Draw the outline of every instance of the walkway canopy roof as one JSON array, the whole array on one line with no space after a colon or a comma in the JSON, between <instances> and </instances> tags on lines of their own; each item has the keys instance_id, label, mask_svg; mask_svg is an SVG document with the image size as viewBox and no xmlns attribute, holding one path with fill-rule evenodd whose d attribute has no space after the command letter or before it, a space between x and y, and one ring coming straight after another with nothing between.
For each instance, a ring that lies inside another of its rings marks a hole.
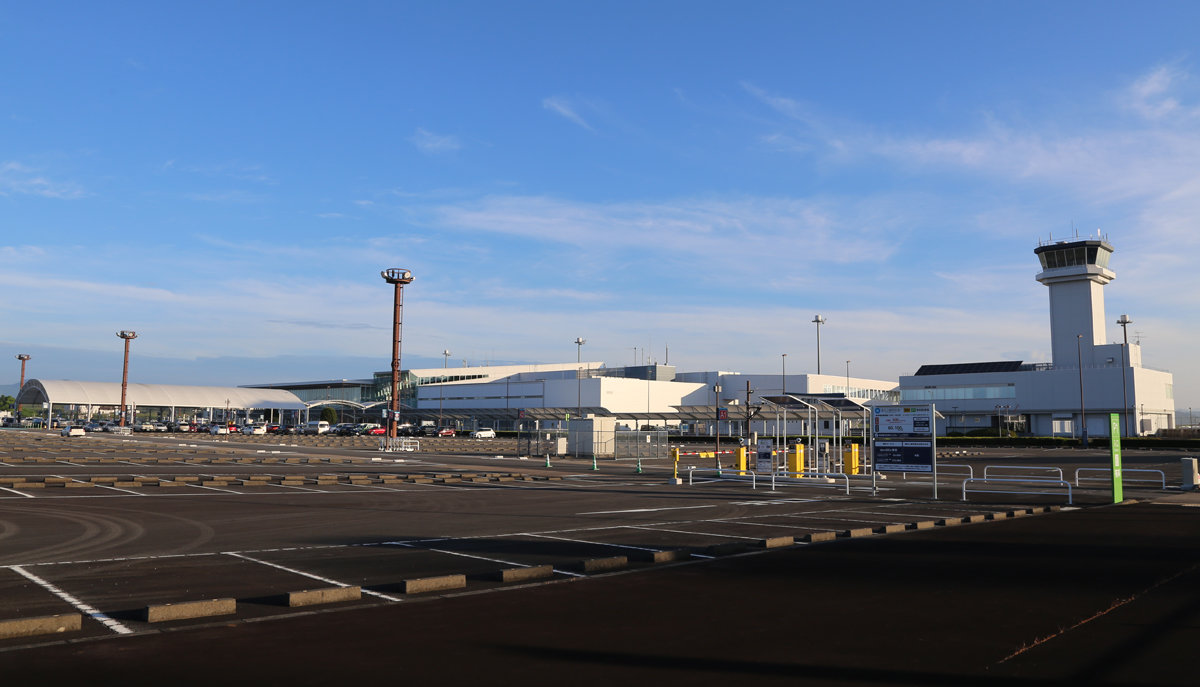
<instances>
[{"instance_id":1,"label":"walkway canopy roof","mask_svg":"<svg viewBox=\"0 0 1200 687\"><path fill-rule=\"evenodd\" d=\"M127 387L126 402L136 406L187 408L274 409L304 409L306 404L290 391L277 389L141 384L129 383ZM113 382L89 382L66 380L47 380L29 379L19 392L17 402L23 404L37 404L44 403L92 406L119 406L121 402L121 384Z\"/></svg>"}]
</instances>

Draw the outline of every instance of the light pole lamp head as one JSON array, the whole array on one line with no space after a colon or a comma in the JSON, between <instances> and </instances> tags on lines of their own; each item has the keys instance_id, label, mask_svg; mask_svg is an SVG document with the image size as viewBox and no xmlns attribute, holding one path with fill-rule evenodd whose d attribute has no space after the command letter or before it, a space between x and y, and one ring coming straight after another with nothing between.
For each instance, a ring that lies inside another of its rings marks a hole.
<instances>
[{"instance_id":1,"label":"light pole lamp head","mask_svg":"<svg viewBox=\"0 0 1200 687\"><path fill-rule=\"evenodd\" d=\"M576 345L581 346L585 344L586 340L580 337L577 337L577 338L574 342Z\"/></svg>"},{"instance_id":2,"label":"light pole lamp head","mask_svg":"<svg viewBox=\"0 0 1200 687\"><path fill-rule=\"evenodd\" d=\"M442 354L444 357L448 359L448 358L451 354L451 352L447 349L445 349Z\"/></svg>"},{"instance_id":3,"label":"light pole lamp head","mask_svg":"<svg viewBox=\"0 0 1200 687\"><path fill-rule=\"evenodd\" d=\"M413 281L413 277L411 271L403 268L392 268L381 271L381 276L387 283L392 284L406 285Z\"/></svg>"},{"instance_id":4,"label":"light pole lamp head","mask_svg":"<svg viewBox=\"0 0 1200 687\"><path fill-rule=\"evenodd\" d=\"M122 330L118 332L117 331L116 336L125 340L129 340L137 338L137 333L134 331Z\"/></svg>"},{"instance_id":5,"label":"light pole lamp head","mask_svg":"<svg viewBox=\"0 0 1200 687\"><path fill-rule=\"evenodd\" d=\"M813 319L812 322L818 325L818 326L826 322L826 318L819 314L816 314Z\"/></svg>"},{"instance_id":6,"label":"light pole lamp head","mask_svg":"<svg viewBox=\"0 0 1200 687\"><path fill-rule=\"evenodd\" d=\"M22 361L23 362L28 360L32 357L28 354L19 354L15 356L17 359Z\"/></svg>"},{"instance_id":7,"label":"light pole lamp head","mask_svg":"<svg viewBox=\"0 0 1200 687\"><path fill-rule=\"evenodd\" d=\"M1133 323L1132 319L1126 314L1122 314L1118 320L1117 319L1117 323L1123 327Z\"/></svg>"}]
</instances>

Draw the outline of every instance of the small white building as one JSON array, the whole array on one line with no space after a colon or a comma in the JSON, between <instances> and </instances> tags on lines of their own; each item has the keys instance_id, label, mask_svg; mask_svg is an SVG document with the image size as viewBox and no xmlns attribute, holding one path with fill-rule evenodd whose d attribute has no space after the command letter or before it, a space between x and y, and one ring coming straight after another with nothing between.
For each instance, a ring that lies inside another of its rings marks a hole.
<instances>
[{"instance_id":1,"label":"small white building","mask_svg":"<svg viewBox=\"0 0 1200 687\"><path fill-rule=\"evenodd\" d=\"M1123 334L1120 343L1107 343L1103 288L1117 276L1108 266L1114 247L1100 238L1045 243L1034 249L1043 269L1035 278L1049 288L1052 359L1048 364L1005 361L921 366L914 375L900 377L900 400L905 403L930 402L945 416L942 432L967 432L980 429L1007 430L1041 436L1080 436L1085 428L1087 436L1108 436L1110 413L1119 414L1123 437L1146 435L1176 426L1172 374L1143 366L1141 344L1127 342ZM1124 316L1115 323L1127 325L1133 322Z\"/></svg>"}]
</instances>

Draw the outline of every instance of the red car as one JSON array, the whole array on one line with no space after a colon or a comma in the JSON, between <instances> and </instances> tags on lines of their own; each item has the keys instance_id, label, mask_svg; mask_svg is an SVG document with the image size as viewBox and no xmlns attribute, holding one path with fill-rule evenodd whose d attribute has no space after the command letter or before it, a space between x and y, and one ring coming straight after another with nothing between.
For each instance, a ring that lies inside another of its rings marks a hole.
<instances>
[{"instance_id":1,"label":"red car","mask_svg":"<svg viewBox=\"0 0 1200 687\"><path fill-rule=\"evenodd\" d=\"M442 437L452 437L456 436L456 431L452 428L442 428L437 432L437 436Z\"/></svg>"},{"instance_id":2,"label":"red car","mask_svg":"<svg viewBox=\"0 0 1200 687\"><path fill-rule=\"evenodd\" d=\"M387 435L387 429L383 427L375 427L367 430L366 434L371 435Z\"/></svg>"}]
</instances>

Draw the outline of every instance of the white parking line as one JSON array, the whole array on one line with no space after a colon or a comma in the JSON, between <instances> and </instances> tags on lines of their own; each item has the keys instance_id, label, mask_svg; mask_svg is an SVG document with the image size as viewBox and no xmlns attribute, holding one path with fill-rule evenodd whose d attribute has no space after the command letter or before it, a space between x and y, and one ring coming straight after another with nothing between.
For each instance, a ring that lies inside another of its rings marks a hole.
<instances>
[{"instance_id":1,"label":"white parking line","mask_svg":"<svg viewBox=\"0 0 1200 687\"><path fill-rule=\"evenodd\" d=\"M649 508L590 512L576 513L576 515L613 514L634 513L653 512L677 510L695 509L712 508L717 507L716 504L705 505L673 507Z\"/></svg>"},{"instance_id":2,"label":"white parking line","mask_svg":"<svg viewBox=\"0 0 1200 687\"><path fill-rule=\"evenodd\" d=\"M6 491L11 492L18 495L29 498L34 498L33 494L28 494L21 492L21 491L3 487L0 487L0 491Z\"/></svg>"},{"instance_id":3,"label":"white parking line","mask_svg":"<svg viewBox=\"0 0 1200 687\"><path fill-rule=\"evenodd\" d=\"M47 581L25 570L19 566L7 566L12 570L37 584L85 614L100 622L113 631L119 634L130 634L132 630L93 607L83 602Z\"/></svg>"},{"instance_id":4,"label":"white parking line","mask_svg":"<svg viewBox=\"0 0 1200 687\"><path fill-rule=\"evenodd\" d=\"M632 529L637 529L651 531L666 532L691 535L700 536L710 536L730 538L749 540L754 541L760 539L759 537L750 537L735 535L700 532L695 532L649 527L626 525L625 528Z\"/></svg>"},{"instance_id":5,"label":"white parking line","mask_svg":"<svg viewBox=\"0 0 1200 687\"><path fill-rule=\"evenodd\" d=\"M353 586L341 582L302 571L277 564L257 559L241 554L234 552L222 552L223 554L246 560L252 562L275 568L330 584L339 587L344 587ZM385 599L391 601L400 601L401 599L370 590L362 589L362 593Z\"/></svg>"}]
</instances>

